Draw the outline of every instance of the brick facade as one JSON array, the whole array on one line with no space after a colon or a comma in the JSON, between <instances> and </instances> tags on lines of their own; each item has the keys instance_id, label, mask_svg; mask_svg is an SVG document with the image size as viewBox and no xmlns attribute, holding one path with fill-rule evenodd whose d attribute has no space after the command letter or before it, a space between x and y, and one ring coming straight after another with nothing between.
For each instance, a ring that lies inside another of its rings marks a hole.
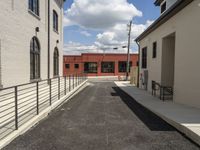
<instances>
[{"instance_id":1,"label":"brick facade","mask_svg":"<svg viewBox=\"0 0 200 150\"><path fill-rule=\"evenodd\" d=\"M127 59L127 55L125 54L94 54L88 53L90 54L83 54L80 56L64 56L63 59L63 74L65 75L75 73L81 73L85 72L89 76L125 76L126 72L119 72L119 62L125 62L126 64ZM114 65L114 71L111 73L102 73L102 62L112 62ZM97 72L93 73L89 73L85 71L85 64L89 62L92 62L97 64ZM130 57L130 62L132 62L132 66L137 66L138 56L137 54L131 54ZM79 65L79 68L75 68L76 63L77 64Z\"/></svg>"}]
</instances>

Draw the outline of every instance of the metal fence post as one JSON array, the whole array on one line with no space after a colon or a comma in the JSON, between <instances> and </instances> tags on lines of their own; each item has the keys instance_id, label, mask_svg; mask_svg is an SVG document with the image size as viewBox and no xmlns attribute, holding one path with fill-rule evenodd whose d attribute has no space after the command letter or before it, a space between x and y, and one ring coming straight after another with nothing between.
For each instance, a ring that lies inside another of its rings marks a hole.
<instances>
[{"instance_id":1,"label":"metal fence post","mask_svg":"<svg viewBox=\"0 0 200 150\"><path fill-rule=\"evenodd\" d=\"M52 93L51 88L52 90L51 85L52 87L51 79L49 79L49 97L50 107L52 104Z\"/></svg>"},{"instance_id":2,"label":"metal fence post","mask_svg":"<svg viewBox=\"0 0 200 150\"><path fill-rule=\"evenodd\" d=\"M81 74L81 84L83 81L83 74Z\"/></svg>"},{"instance_id":3,"label":"metal fence post","mask_svg":"<svg viewBox=\"0 0 200 150\"><path fill-rule=\"evenodd\" d=\"M71 75L69 75L69 93L71 90Z\"/></svg>"},{"instance_id":4,"label":"metal fence post","mask_svg":"<svg viewBox=\"0 0 200 150\"><path fill-rule=\"evenodd\" d=\"M65 96L66 94L66 77L65 75L64 80L65 92Z\"/></svg>"},{"instance_id":5,"label":"metal fence post","mask_svg":"<svg viewBox=\"0 0 200 150\"><path fill-rule=\"evenodd\" d=\"M60 98L60 77L58 77L58 101Z\"/></svg>"},{"instance_id":6,"label":"metal fence post","mask_svg":"<svg viewBox=\"0 0 200 150\"><path fill-rule=\"evenodd\" d=\"M73 90L74 88L74 74L73 76Z\"/></svg>"},{"instance_id":7,"label":"metal fence post","mask_svg":"<svg viewBox=\"0 0 200 150\"><path fill-rule=\"evenodd\" d=\"M37 111L37 116L39 113L39 84L40 83L36 82L36 90L37 98L36 96L37 102L37 107L36 105L37 109L36 107Z\"/></svg>"},{"instance_id":8,"label":"metal fence post","mask_svg":"<svg viewBox=\"0 0 200 150\"><path fill-rule=\"evenodd\" d=\"M17 90L18 92L17 88L18 89L16 85L15 88L15 129L18 130L18 95Z\"/></svg>"},{"instance_id":9,"label":"metal fence post","mask_svg":"<svg viewBox=\"0 0 200 150\"><path fill-rule=\"evenodd\" d=\"M80 84L79 75L78 76L78 86Z\"/></svg>"},{"instance_id":10,"label":"metal fence post","mask_svg":"<svg viewBox=\"0 0 200 150\"><path fill-rule=\"evenodd\" d=\"M76 73L75 77L76 75L76 88L77 86L77 77L78 77Z\"/></svg>"}]
</instances>

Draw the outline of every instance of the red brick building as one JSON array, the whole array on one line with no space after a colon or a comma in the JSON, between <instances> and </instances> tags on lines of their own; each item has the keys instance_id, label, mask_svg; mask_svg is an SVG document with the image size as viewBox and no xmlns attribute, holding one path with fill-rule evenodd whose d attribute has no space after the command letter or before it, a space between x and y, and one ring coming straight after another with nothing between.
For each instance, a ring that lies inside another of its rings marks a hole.
<instances>
[{"instance_id":1,"label":"red brick building","mask_svg":"<svg viewBox=\"0 0 200 150\"><path fill-rule=\"evenodd\" d=\"M64 62L63 68L64 66L63 71L64 75L76 73L87 73L88 76L117 76L121 75L122 76L124 75L125 77L126 71L127 55L125 54L108 54L90 53L85 53L79 56L75 56L65 55L64 57L63 64ZM137 66L138 59L138 55L136 54L130 54L130 66Z\"/></svg>"}]
</instances>

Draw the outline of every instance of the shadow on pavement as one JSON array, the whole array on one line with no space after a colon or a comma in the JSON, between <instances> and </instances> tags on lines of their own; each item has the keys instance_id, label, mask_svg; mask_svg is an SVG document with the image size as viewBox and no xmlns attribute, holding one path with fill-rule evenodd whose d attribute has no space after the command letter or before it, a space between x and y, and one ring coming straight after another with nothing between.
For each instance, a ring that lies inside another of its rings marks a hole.
<instances>
[{"instance_id":1,"label":"shadow on pavement","mask_svg":"<svg viewBox=\"0 0 200 150\"><path fill-rule=\"evenodd\" d=\"M117 93L111 93L112 96L116 96L118 95L121 99L132 111L151 131L176 131L176 129L163 120L155 114L137 102L131 97L119 88L117 87L112 87L115 91Z\"/></svg>"}]
</instances>

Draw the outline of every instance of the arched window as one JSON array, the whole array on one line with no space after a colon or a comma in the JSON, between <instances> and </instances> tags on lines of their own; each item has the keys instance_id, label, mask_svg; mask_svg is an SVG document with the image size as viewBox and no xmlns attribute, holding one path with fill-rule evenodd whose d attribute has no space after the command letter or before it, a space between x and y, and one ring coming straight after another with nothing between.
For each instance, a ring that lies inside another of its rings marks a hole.
<instances>
[{"instance_id":1,"label":"arched window","mask_svg":"<svg viewBox=\"0 0 200 150\"><path fill-rule=\"evenodd\" d=\"M58 32L58 15L56 11L54 9L53 12L53 27L54 31Z\"/></svg>"},{"instance_id":2,"label":"arched window","mask_svg":"<svg viewBox=\"0 0 200 150\"><path fill-rule=\"evenodd\" d=\"M54 65L54 76L58 76L59 74L59 53L58 48L55 48L54 51L54 56L53 60L54 64L53 67Z\"/></svg>"},{"instance_id":3,"label":"arched window","mask_svg":"<svg viewBox=\"0 0 200 150\"><path fill-rule=\"evenodd\" d=\"M29 10L38 16L39 16L39 0L29 0Z\"/></svg>"},{"instance_id":4,"label":"arched window","mask_svg":"<svg viewBox=\"0 0 200 150\"><path fill-rule=\"evenodd\" d=\"M38 39L35 37L34 36L31 40L30 47L30 78L33 79L39 79L40 77L40 47Z\"/></svg>"}]
</instances>

